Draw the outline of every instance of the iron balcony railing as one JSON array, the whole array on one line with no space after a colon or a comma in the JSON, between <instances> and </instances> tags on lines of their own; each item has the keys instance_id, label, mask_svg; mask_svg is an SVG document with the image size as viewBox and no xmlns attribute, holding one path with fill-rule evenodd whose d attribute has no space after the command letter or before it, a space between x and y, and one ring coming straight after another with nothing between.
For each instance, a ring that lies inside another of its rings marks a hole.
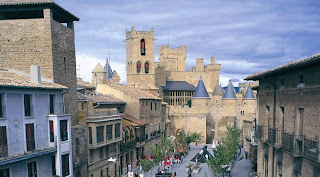
<instances>
[{"instance_id":1,"label":"iron balcony railing","mask_svg":"<svg viewBox=\"0 0 320 177\"><path fill-rule=\"evenodd\" d=\"M268 140L268 127L266 126L262 126L258 125L257 128L256 132L257 134L257 139L261 140L262 141L267 142Z\"/></svg>"},{"instance_id":2,"label":"iron balcony railing","mask_svg":"<svg viewBox=\"0 0 320 177\"><path fill-rule=\"evenodd\" d=\"M52 139L54 139L54 142L50 142L50 137L36 139L24 141L17 141L7 144L0 145L0 159L9 157L13 156L17 156L22 155L28 153L32 153L32 152L50 148L56 148L57 138L56 136Z\"/></svg>"},{"instance_id":3,"label":"iron balcony railing","mask_svg":"<svg viewBox=\"0 0 320 177\"><path fill-rule=\"evenodd\" d=\"M283 149L288 152L292 153L293 155L299 157L299 156L303 156L304 152L304 135L295 135L292 133L284 132L283 135Z\"/></svg>"},{"instance_id":4,"label":"iron balcony railing","mask_svg":"<svg viewBox=\"0 0 320 177\"><path fill-rule=\"evenodd\" d=\"M274 146L278 148L281 148L282 147L282 143L283 135L282 130L280 130L276 129L275 132L275 139Z\"/></svg>"},{"instance_id":5,"label":"iron balcony railing","mask_svg":"<svg viewBox=\"0 0 320 177\"><path fill-rule=\"evenodd\" d=\"M274 145L276 141L276 129L270 128L268 130L268 143L272 145Z\"/></svg>"},{"instance_id":6,"label":"iron balcony railing","mask_svg":"<svg viewBox=\"0 0 320 177\"><path fill-rule=\"evenodd\" d=\"M138 142L142 142L145 141L145 137L136 137L136 141Z\"/></svg>"},{"instance_id":7,"label":"iron balcony railing","mask_svg":"<svg viewBox=\"0 0 320 177\"><path fill-rule=\"evenodd\" d=\"M311 139L305 138L304 141L304 157L309 160L315 163L319 163L319 154L318 147L319 143L318 139Z\"/></svg>"},{"instance_id":8,"label":"iron balcony railing","mask_svg":"<svg viewBox=\"0 0 320 177\"><path fill-rule=\"evenodd\" d=\"M118 117L120 114L119 112L116 108L115 110L111 110L97 111L98 110L94 111L88 111L87 114L87 118L96 118L105 117L117 115Z\"/></svg>"}]
</instances>

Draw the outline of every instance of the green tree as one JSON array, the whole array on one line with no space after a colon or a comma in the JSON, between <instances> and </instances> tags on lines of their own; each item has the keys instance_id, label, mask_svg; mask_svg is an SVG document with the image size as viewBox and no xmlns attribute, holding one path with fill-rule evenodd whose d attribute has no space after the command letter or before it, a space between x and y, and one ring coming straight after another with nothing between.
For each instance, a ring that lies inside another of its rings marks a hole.
<instances>
[{"instance_id":1,"label":"green tree","mask_svg":"<svg viewBox=\"0 0 320 177\"><path fill-rule=\"evenodd\" d=\"M179 148L187 149L190 143L194 142L198 142L201 141L203 136L202 137L201 133L193 132L189 132L185 133L185 132L183 129L178 137L177 136L176 143L176 147Z\"/></svg>"},{"instance_id":2,"label":"green tree","mask_svg":"<svg viewBox=\"0 0 320 177\"><path fill-rule=\"evenodd\" d=\"M155 164L154 162L148 159L141 159L141 162L142 170L147 173L149 171L150 171Z\"/></svg>"},{"instance_id":3,"label":"green tree","mask_svg":"<svg viewBox=\"0 0 320 177\"><path fill-rule=\"evenodd\" d=\"M221 144L215 149L213 149L214 156L215 157L208 160L207 163L208 166L213 175L216 176L220 175L225 170L220 166L224 165L228 165L231 161L236 153L239 145L241 141L242 128L239 128L235 126L227 126L227 130L226 135L225 137L221 139Z\"/></svg>"}]
</instances>

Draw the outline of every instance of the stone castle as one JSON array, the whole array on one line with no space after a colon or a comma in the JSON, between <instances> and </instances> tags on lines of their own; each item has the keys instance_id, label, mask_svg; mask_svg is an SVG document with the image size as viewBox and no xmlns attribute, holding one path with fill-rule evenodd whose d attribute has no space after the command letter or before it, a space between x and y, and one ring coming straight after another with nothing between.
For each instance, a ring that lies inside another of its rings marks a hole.
<instances>
[{"instance_id":1,"label":"stone castle","mask_svg":"<svg viewBox=\"0 0 320 177\"><path fill-rule=\"evenodd\" d=\"M167 105L169 117L168 126L170 134L174 135L183 129L192 132L200 132L203 136L203 142L212 143L213 139L220 139L224 134L227 125L237 125L245 128L244 135L247 139L251 139L250 132L253 127L253 123L256 115L256 110L257 106L254 92L248 83L244 83L240 84L240 88L235 89L231 81L226 88L222 89L219 85L219 73L222 65L216 63L215 57L211 57L211 63L204 66L204 58L196 58L196 66L190 68L187 72L185 67L186 53L186 46L171 49L168 45L159 46L159 62L154 62L154 28L149 31L137 31L133 26L130 31L126 30L126 62L127 82L130 87L144 91L161 98ZM92 83L95 85L105 85L109 80L113 80L113 83L119 83L119 77L117 74L113 78L113 73L107 61L104 69L99 63L92 72ZM127 102L127 107L135 106ZM115 94L112 90L108 90L110 94Z\"/></svg>"}]
</instances>

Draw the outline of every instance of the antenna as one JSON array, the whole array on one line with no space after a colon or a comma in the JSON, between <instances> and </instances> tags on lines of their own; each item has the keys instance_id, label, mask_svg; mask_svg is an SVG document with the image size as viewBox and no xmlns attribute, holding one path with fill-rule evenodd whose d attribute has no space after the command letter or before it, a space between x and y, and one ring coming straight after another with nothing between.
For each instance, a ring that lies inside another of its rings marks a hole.
<instances>
[{"instance_id":1,"label":"antenna","mask_svg":"<svg viewBox=\"0 0 320 177\"><path fill-rule=\"evenodd\" d=\"M169 36L170 34L168 30L168 32L168 46L169 44Z\"/></svg>"}]
</instances>

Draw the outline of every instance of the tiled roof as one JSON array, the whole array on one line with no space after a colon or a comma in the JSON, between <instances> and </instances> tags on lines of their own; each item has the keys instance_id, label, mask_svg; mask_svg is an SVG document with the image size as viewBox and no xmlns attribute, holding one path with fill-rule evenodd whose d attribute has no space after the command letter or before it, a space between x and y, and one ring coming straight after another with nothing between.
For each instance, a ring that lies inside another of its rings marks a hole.
<instances>
[{"instance_id":1,"label":"tiled roof","mask_svg":"<svg viewBox=\"0 0 320 177\"><path fill-rule=\"evenodd\" d=\"M95 67L92 72L106 72L100 63L98 63Z\"/></svg>"},{"instance_id":2,"label":"tiled roof","mask_svg":"<svg viewBox=\"0 0 320 177\"><path fill-rule=\"evenodd\" d=\"M108 80L112 78L113 78L113 74L114 74L112 70L110 64L109 66L108 58L104 67L104 69L106 72L106 79Z\"/></svg>"},{"instance_id":3,"label":"tiled roof","mask_svg":"<svg viewBox=\"0 0 320 177\"><path fill-rule=\"evenodd\" d=\"M158 97L141 90L136 88L134 88L131 86L119 84L112 82L108 82L105 84L116 90L118 90L124 93L125 94L130 95L136 98L141 99L151 99L160 100L162 99Z\"/></svg>"},{"instance_id":4,"label":"tiled roof","mask_svg":"<svg viewBox=\"0 0 320 177\"><path fill-rule=\"evenodd\" d=\"M223 93L221 87L220 88L218 81L215 86L215 88L213 92L213 95L222 95Z\"/></svg>"},{"instance_id":5,"label":"tiled roof","mask_svg":"<svg viewBox=\"0 0 320 177\"><path fill-rule=\"evenodd\" d=\"M247 90L243 98L244 99L255 99L255 97L252 89L251 86L248 86Z\"/></svg>"},{"instance_id":6,"label":"tiled roof","mask_svg":"<svg viewBox=\"0 0 320 177\"><path fill-rule=\"evenodd\" d=\"M87 88L95 88L95 86L93 86L90 82L86 82L81 79L83 78L77 78L77 85L78 87Z\"/></svg>"},{"instance_id":7,"label":"tiled roof","mask_svg":"<svg viewBox=\"0 0 320 177\"><path fill-rule=\"evenodd\" d=\"M192 85L185 81L166 81L166 86L161 86L164 91L195 91L196 89L196 87Z\"/></svg>"},{"instance_id":8,"label":"tiled roof","mask_svg":"<svg viewBox=\"0 0 320 177\"><path fill-rule=\"evenodd\" d=\"M209 96L205 86L201 78L200 79L198 83L197 87L193 96L193 98L209 98Z\"/></svg>"},{"instance_id":9,"label":"tiled roof","mask_svg":"<svg viewBox=\"0 0 320 177\"><path fill-rule=\"evenodd\" d=\"M0 0L0 5L16 5L31 4L41 4L50 3L54 3L54 1L52 0L2 0L4 1Z\"/></svg>"},{"instance_id":10,"label":"tiled roof","mask_svg":"<svg viewBox=\"0 0 320 177\"><path fill-rule=\"evenodd\" d=\"M232 82L229 82L229 83L222 97L222 99L237 99L236 95L235 94Z\"/></svg>"},{"instance_id":11,"label":"tiled roof","mask_svg":"<svg viewBox=\"0 0 320 177\"><path fill-rule=\"evenodd\" d=\"M67 87L54 83L53 83L42 81L40 84L32 83L30 77L26 75L28 74L22 74L24 75L15 72L2 69L0 69L0 87L11 87L24 88L43 89L68 89Z\"/></svg>"},{"instance_id":12,"label":"tiled roof","mask_svg":"<svg viewBox=\"0 0 320 177\"><path fill-rule=\"evenodd\" d=\"M320 63L320 54L317 54L310 57L305 58L295 61L289 62L285 64L274 68L263 72L253 74L245 78L245 80L258 80L262 77L263 77L276 74L287 70L290 70L302 67L311 65L316 63Z\"/></svg>"},{"instance_id":13,"label":"tiled roof","mask_svg":"<svg viewBox=\"0 0 320 177\"><path fill-rule=\"evenodd\" d=\"M142 83L138 83L135 85L137 89L144 90L158 90L158 88L151 84L149 84L145 82L140 82Z\"/></svg>"},{"instance_id":14,"label":"tiled roof","mask_svg":"<svg viewBox=\"0 0 320 177\"><path fill-rule=\"evenodd\" d=\"M95 103L102 104L125 104L127 103L123 101L110 94L96 94L86 90L84 94L77 92L78 98L80 100L91 100Z\"/></svg>"},{"instance_id":15,"label":"tiled roof","mask_svg":"<svg viewBox=\"0 0 320 177\"><path fill-rule=\"evenodd\" d=\"M140 125L146 125L149 123L140 119L138 119L128 114L124 113L125 114L121 114L120 117L124 119Z\"/></svg>"}]
</instances>

